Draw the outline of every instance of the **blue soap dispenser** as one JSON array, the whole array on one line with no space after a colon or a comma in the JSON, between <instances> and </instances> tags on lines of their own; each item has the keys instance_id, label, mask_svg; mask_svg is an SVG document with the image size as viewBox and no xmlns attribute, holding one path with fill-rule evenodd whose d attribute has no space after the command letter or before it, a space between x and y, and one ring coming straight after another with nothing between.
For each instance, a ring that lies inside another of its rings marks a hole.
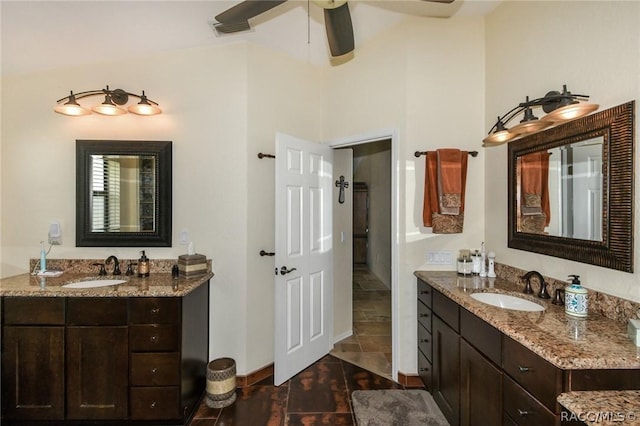
<instances>
[{"instance_id":1,"label":"blue soap dispenser","mask_svg":"<svg viewBox=\"0 0 640 426\"><path fill-rule=\"evenodd\" d=\"M578 275L569 275L572 280L569 286L565 288L565 310L566 314L577 317L587 317L588 311L588 305L587 290L583 287L581 285Z\"/></svg>"}]
</instances>

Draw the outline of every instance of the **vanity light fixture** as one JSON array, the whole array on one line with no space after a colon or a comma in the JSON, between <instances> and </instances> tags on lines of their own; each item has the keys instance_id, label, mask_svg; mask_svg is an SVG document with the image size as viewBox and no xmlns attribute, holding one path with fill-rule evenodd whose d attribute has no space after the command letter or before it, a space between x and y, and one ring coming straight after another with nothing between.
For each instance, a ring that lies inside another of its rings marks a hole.
<instances>
[{"instance_id":1,"label":"vanity light fixture","mask_svg":"<svg viewBox=\"0 0 640 426\"><path fill-rule=\"evenodd\" d=\"M498 116L497 121L490 130L488 136L483 139L483 147L495 146L518 139L532 133L585 116L597 110L600 105L582 102L589 99L588 95L573 94L567 90L567 86L563 84L563 92L550 91L543 97L531 100L527 96L525 102L520 103L502 116ZM522 121L510 129L505 126L519 114L523 114ZM533 114L533 108L541 107L546 114L540 120Z\"/></svg>"},{"instance_id":2,"label":"vanity light fixture","mask_svg":"<svg viewBox=\"0 0 640 426\"><path fill-rule=\"evenodd\" d=\"M70 90L70 95L58 100L54 111L61 114L71 116L81 116L91 114L92 111L100 114L112 116L126 114L127 111L139 115L156 115L162 112L157 103L148 99L144 91L139 95L119 89L111 90L107 85L104 89L87 91L76 93ZM80 99L94 96L104 96L104 101L100 104L94 106L90 109L84 107L76 101ZM131 105L126 109L121 107L129 102L129 97L134 97L140 99L139 103Z\"/></svg>"}]
</instances>

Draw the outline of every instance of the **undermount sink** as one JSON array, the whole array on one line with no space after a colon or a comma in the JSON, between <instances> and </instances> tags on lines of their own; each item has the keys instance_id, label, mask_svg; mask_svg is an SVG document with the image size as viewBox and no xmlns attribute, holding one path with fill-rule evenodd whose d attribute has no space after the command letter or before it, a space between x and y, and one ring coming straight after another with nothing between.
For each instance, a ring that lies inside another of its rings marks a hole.
<instances>
[{"instance_id":1,"label":"undermount sink","mask_svg":"<svg viewBox=\"0 0 640 426\"><path fill-rule=\"evenodd\" d=\"M522 311L537 312L545 310L545 307L537 303L515 296L497 293L492 293L487 292L483 293L477 293L471 294L471 297L479 301L487 304L505 309L508 309Z\"/></svg>"},{"instance_id":2,"label":"undermount sink","mask_svg":"<svg viewBox=\"0 0 640 426\"><path fill-rule=\"evenodd\" d=\"M88 280L70 283L62 285L62 287L67 288L96 288L116 285L121 284L126 282L126 280L116 279L102 279L104 280L96 279L91 279L93 280Z\"/></svg>"}]
</instances>

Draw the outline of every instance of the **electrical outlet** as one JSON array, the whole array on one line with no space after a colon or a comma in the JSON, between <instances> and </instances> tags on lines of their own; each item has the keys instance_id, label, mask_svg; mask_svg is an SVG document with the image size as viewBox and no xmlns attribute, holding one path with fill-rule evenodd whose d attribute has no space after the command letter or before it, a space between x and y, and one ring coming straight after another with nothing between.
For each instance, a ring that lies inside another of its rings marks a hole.
<instances>
[{"instance_id":1,"label":"electrical outlet","mask_svg":"<svg viewBox=\"0 0 640 426\"><path fill-rule=\"evenodd\" d=\"M426 263L432 265L451 265L453 261L453 255L451 251L445 250L438 251L427 251L427 256Z\"/></svg>"},{"instance_id":2,"label":"electrical outlet","mask_svg":"<svg viewBox=\"0 0 640 426\"><path fill-rule=\"evenodd\" d=\"M48 234L48 241L50 245L61 245L62 243L62 234L61 230L60 223L56 221L50 223L50 226Z\"/></svg>"}]
</instances>

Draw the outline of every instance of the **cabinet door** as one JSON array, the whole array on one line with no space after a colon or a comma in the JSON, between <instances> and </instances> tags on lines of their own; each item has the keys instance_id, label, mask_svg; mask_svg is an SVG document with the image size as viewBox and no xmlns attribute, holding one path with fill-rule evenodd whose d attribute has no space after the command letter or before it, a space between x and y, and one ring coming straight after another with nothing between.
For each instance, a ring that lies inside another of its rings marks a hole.
<instances>
[{"instance_id":1,"label":"cabinet door","mask_svg":"<svg viewBox=\"0 0 640 426\"><path fill-rule=\"evenodd\" d=\"M7 418L30 420L50 420L63 419L64 413L64 327L3 327L2 368L2 405Z\"/></svg>"},{"instance_id":2,"label":"cabinet door","mask_svg":"<svg viewBox=\"0 0 640 426\"><path fill-rule=\"evenodd\" d=\"M469 426L473 425L484 426L500 425L502 416L502 372L462 338L460 345L461 373L461 398L460 405L461 425Z\"/></svg>"},{"instance_id":3,"label":"cabinet door","mask_svg":"<svg viewBox=\"0 0 640 426\"><path fill-rule=\"evenodd\" d=\"M433 335L433 373L432 377L433 397L450 424L454 426L459 424L460 392L460 339L458 334L438 317L434 315L432 323Z\"/></svg>"},{"instance_id":4,"label":"cabinet door","mask_svg":"<svg viewBox=\"0 0 640 426\"><path fill-rule=\"evenodd\" d=\"M93 420L98 419L125 419L127 415L128 390L127 386L128 376L128 357L127 330L126 326L114 327L67 327L66 351L67 355L67 419Z\"/></svg>"}]
</instances>

